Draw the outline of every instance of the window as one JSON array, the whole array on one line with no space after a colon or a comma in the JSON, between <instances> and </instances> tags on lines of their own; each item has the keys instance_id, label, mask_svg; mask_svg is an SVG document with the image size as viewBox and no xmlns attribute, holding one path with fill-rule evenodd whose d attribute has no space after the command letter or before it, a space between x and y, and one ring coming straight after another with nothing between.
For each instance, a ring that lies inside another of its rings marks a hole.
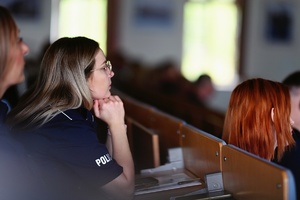
<instances>
[{"instance_id":1,"label":"window","mask_svg":"<svg viewBox=\"0 0 300 200\"><path fill-rule=\"evenodd\" d=\"M106 53L107 25L107 0L61 0L59 6L59 18L58 37L62 37L66 36L69 37L80 36L84 36L95 40L99 43L102 50Z\"/></svg>"},{"instance_id":2,"label":"window","mask_svg":"<svg viewBox=\"0 0 300 200\"><path fill-rule=\"evenodd\" d=\"M239 17L238 8L234 0L192 0L185 2L184 11L183 51L182 66L182 73L188 80L193 81L197 79L200 74L206 73L211 76L217 88L224 89L233 86L236 82L237 78L238 50L238 27Z\"/></svg>"}]
</instances>

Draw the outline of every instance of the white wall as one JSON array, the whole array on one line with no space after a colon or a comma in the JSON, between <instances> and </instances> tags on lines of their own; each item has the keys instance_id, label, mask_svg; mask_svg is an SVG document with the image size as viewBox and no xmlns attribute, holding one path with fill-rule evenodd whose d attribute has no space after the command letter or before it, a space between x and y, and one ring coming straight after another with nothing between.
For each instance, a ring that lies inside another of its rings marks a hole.
<instances>
[{"instance_id":1,"label":"white wall","mask_svg":"<svg viewBox=\"0 0 300 200\"><path fill-rule=\"evenodd\" d=\"M173 3L169 5L173 15L172 24L166 27L160 26L151 25L147 26L140 26L135 24L134 11L134 0L122 0L120 5L119 28L120 33L118 38L119 42L119 47L124 53L130 57L141 60L147 64L155 64L165 60L166 59L172 59L179 64L181 63L182 49L182 28L183 24L182 22L183 8L184 0L159 0L162 1L168 1Z\"/></svg>"},{"instance_id":2,"label":"white wall","mask_svg":"<svg viewBox=\"0 0 300 200\"><path fill-rule=\"evenodd\" d=\"M245 66L246 78L259 77L280 81L289 73L295 70L300 70L300 40L298 35L300 35L300 1L292 0L282 2L290 2L293 4L294 26L293 40L291 44L279 44L267 42L264 35L265 17L265 2L275 2L280 0L265 1L257 0L250 0L248 7L248 14L247 18L248 24L246 41L245 60ZM157 27L141 27L134 24L134 18L133 13L135 0L122 0L120 3L120 11L118 33L118 38L119 48L124 51L126 55L138 59L146 64L155 64L168 59L173 59L180 65L181 61L182 49L183 6L185 0L160 0L163 1L168 1L172 2L171 8L174 12L173 24L167 28ZM29 57L39 55L39 51L42 45L50 36L51 1L47 0L41 0L42 4L42 14L39 20L34 21L16 20L21 29L22 36L29 46L31 50ZM221 110L226 110L230 95L230 91L221 91L216 94L216 97L211 105ZM60 0L51 0L55 2Z\"/></svg>"},{"instance_id":3,"label":"white wall","mask_svg":"<svg viewBox=\"0 0 300 200\"><path fill-rule=\"evenodd\" d=\"M282 81L287 75L295 70L300 70L300 42L299 38L300 30L300 14L299 10L300 2L298 1L283 1L286 2L292 3L294 16L293 21L294 30L293 35L292 43L279 43L271 42L267 41L263 32L266 24L265 20L266 18L265 12L266 6L266 2L278 2L279 0L268 1L254 0L250 0L249 3L249 9L247 18L248 22L248 29L246 44L247 46L245 59L245 67L248 78L255 77L261 77L270 79L278 81Z\"/></svg>"},{"instance_id":4,"label":"white wall","mask_svg":"<svg viewBox=\"0 0 300 200\"><path fill-rule=\"evenodd\" d=\"M300 7L300 2L295 0L286 2L293 2L294 14L294 36L292 44L273 44L267 42L263 32L265 23L265 2L275 2L280 0L267 1L255 0L250 0L248 7L248 31L246 41L247 48L245 51L245 70L247 78L256 77L258 76L280 81L289 73L300 68L299 64L300 42L298 35L300 35ZM118 34L119 48L123 50L128 56L139 59L147 64L155 64L168 59L173 59L179 64L181 63L182 47L183 7L185 0L169 0L174 3L170 6L174 14L173 24L168 27L141 27L135 24L133 13L135 0L122 0L120 6L120 10ZM29 46L31 50L29 57L37 56L44 41L49 40L50 34L51 8L51 1L47 0L40 0L42 7L41 15L39 19L32 21L17 19L16 20L21 30L21 34L25 41Z\"/></svg>"},{"instance_id":5,"label":"white wall","mask_svg":"<svg viewBox=\"0 0 300 200\"><path fill-rule=\"evenodd\" d=\"M15 18L16 22L21 30L20 34L23 39L29 47L30 51L28 55L29 58L34 58L40 54L40 52L41 48L46 41L49 41L50 33L50 29L51 7L51 1L47 0L40 0L41 10L39 18L32 20L25 19Z\"/></svg>"}]
</instances>

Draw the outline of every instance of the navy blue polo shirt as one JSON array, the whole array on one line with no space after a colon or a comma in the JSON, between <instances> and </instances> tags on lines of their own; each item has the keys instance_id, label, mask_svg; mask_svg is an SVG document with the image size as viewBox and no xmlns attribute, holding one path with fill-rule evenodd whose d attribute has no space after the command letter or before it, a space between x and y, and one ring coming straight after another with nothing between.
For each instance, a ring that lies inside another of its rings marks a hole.
<instances>
[{"instance_id":1,"label":"navy blue polo shirt","mask_svg":"<svg viewBox=\"0 0 300 200\"><path fill-rule=\"evenodd\" d=\"M4 123L8 110L7 105L0 100L0 199L11 200L21 199L28 200L37 200L42 198L45 199L44 196L45 194L40 186L39 180L34 177L34 173L31 169L30 164L27 160L27 153L21 144L15 140L7 127Z\"/></svg>"},{"instance_id":2,"label":"navy blue polo shirt","mask_svg":"<svg viewBox=\"0 0 300 200\"><path fill-rule=\"evenodd\" d=\"M54 191L63 195L68 195L64 199L68 198L72 194L80 199L79 197L82 193L86 197L87 194L97 196L98 192L102 186L116 178L123 172L123 168L112 158L104 144L99 143L97 136L94 119L91 112L83 108L73 109L62 112L38 129L27 133L20 133L18 138L23 142L30 151L30 154L37 164L35 169L38 173L39 177L44 180L45 184Z\"/></svg>"}]
</instances>

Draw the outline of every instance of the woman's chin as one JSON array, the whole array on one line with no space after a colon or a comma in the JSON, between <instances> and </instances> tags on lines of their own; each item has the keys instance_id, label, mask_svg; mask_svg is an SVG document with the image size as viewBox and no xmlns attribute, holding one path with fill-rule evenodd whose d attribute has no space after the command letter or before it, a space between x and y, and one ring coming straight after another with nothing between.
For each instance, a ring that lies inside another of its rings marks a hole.
<instances>
[{"instance_id":1,"label":"woman's chin","mask_svg":"<svg viewBox=\"0 0 300 200\"><path fill-rule=\"evenodd\" d=\"M111 95L111 93L109 89L106 95L106 97L110 97Z\"/></svg>"},{"instance_id":2,"label":"woman's chin","mask_svg":"<svg viewBox=\"0 0 300 200\"><path fill-rule=\"evenodd\" d=\"M103 96L103 100L105 98L109 98L111 95L111 93L109 92L107 92L106 95Z\"/></svg>"},{"instance_id":3,"label":"woman's chin","mask_svg":"<svg viewBox=\"0 0 300 200\"><path fill-rule=\"evenodd\" d=\"M93 95L93 98L94 100L99 99L103 99L107 98L111 96L111 92L108 90L105 94L99 95Z\"/></svg>"}]
</instances>

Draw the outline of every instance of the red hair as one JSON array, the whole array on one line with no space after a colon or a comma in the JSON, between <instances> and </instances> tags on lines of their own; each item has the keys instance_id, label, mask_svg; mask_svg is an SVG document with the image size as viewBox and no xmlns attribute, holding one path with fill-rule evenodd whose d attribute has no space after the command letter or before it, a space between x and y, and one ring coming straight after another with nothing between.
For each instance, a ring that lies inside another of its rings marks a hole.
<instances>
[{"instance_id":1,"label":"red hair","mask_svg":"<svg viewBox=\"0 0 300 200\"><path fill-rule=\"evenodd\" d=\"M276 141L277 143L277 158L279 161L287 145L292 146L294 142L291 131L290 117L291 111L291 106L289 93L289 89L284 85L278 82L258 78L247 80L237 86L232 92L227 112L226 113L223 134L223 138L228 144L232 144L251 153L255 154L263 158L270 160L274 158ZM272 121L271 113L273 107L274 109L274 117Z\"/></svg>"}]
</instances>

